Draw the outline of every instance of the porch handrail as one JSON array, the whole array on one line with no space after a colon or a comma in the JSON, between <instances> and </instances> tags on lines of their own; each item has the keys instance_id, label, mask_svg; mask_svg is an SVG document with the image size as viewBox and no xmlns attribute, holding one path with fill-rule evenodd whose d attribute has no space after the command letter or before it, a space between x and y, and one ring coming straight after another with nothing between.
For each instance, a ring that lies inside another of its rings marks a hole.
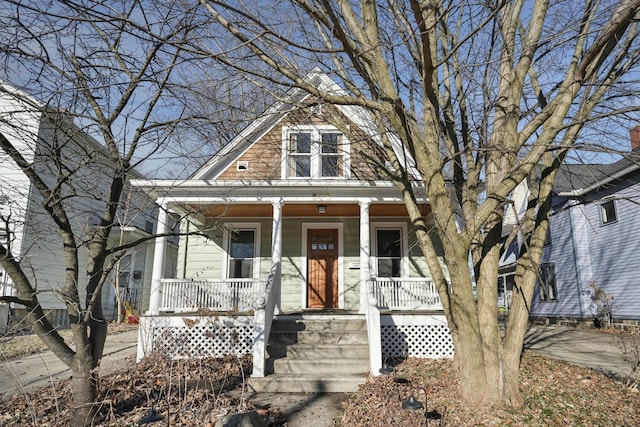
<instances>
[{"instance_id":1,"label":"porch handrail","mask_svg":"<svg viewBox=\"0 0 640 427\"><path fill-rule=\"evenodd\" d=\"M400 310L443 310L441 301L434 282L432 280L424 278L409 278L395 277L393 278L375 278L371 279L373 291L373 295L377 301L377 306L379 309Z\"/></svg>"},{"instance_id":2,"label":"porch handrail","mask_svg":"<svg viewBox=\"0 0 640 427\"><path fill-rule=\"evenodd\" d=\"M162 294L160 311L186 312L201 309L228 311L236 310L243 311L253 310L255 306L255 301L263 292L265 280L259 279L245 279L232 278L228 279L162 279Z\"/></svg>"},{"instance_id":3,"label":"porch handrail","mask_svg":"<svg viewBox=\"0 0 640 427\"><path fill-rule=\"evenodd\" d=\"M382 367L382 349L381 330L380 311L378 308L378 303L374 293L374 289L373 280L367 280L366 285L366 297L365 317L366 321L369 345L369 357L370 371L373 376L379 375Z\"/></svg>"},{"instance_id":4,"label":"porch handrail","mask_svg":"<svg viewBox=\"0 0 640 427\"><path fill-rule=\"evenodd\" d=\"M254 312L254 320L255 334L253 350L253 366L252 377L265 377L266 347L269 339L270 331L275 311L276 301L276 291L280 286L280 264L279 262L272 265L270 273L264 290L264 294L258 297L256 303L256 308Z\"/></svg>"}]
</instances>

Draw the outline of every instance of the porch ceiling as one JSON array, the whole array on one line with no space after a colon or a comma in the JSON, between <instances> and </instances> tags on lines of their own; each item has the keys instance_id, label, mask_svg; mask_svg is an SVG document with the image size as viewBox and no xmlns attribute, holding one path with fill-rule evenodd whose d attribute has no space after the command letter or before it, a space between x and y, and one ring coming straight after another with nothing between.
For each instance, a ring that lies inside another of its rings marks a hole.
<instances>
[{"instance_id":1,"label":"porch ceiling","mask_svg":"<svg viewBox=\"0 0 640 427\"><path fill-rule=\"evenodd\" d=\"M358 204L333 204L325 203L303 204L287 204L285 203L283 207L283 217L358 217L360 214L360 208ZM204 217L271 217L273 213L273 209L271 204L226 204L222 205L208 204L190 204L189 206L193 211L201 213ZM385 204L371 204L369 211L371 217L405 217L409 215L404 204L395 204L387 203ZM431 211L429 205L421 205L421 214L426 217ZM326 213L319 213L319 206L325 206Z\"/></svg>"}]
</instances>

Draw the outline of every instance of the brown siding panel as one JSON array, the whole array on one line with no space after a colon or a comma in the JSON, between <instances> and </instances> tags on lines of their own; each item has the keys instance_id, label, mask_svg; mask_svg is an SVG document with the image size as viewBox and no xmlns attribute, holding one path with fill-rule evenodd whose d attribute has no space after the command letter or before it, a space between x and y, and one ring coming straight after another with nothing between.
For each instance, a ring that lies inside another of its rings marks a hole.
<instances>
[{"instance_id":1,"label":"brown siding panel","mask_svg":"<svg viewBox=\"0 0 640 427\"><path fill-rule=\"evenodd\" d=\"M283 126L315 124L321 126L330 122L318 116L310 114L308 109L302 109L290 113L279 123L270 130L244 153L238 153L238 159L219 175L218 180L248 180L281 179L282 140L282 132ZM350 124L350 153L351 179L364 180L381 179L383 178L371 161L371 157L382 159L386 158L379 146L370 139L363 130L354 124ZM238 170L237 166L239 161L247 162L247 170ZM379 163L384 164L384 159Z\"/></svg>"}]
</instances>

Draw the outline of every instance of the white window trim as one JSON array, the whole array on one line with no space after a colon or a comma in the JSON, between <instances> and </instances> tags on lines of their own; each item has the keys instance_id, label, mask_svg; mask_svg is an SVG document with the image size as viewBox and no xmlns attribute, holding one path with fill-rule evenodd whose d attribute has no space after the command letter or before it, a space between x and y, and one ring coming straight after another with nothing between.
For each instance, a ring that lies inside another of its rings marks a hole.
<instances>
[{"instance_id":1,"label":"white window trim","mask_svg":"<svg viewBox=\"0 0 640 427\"><path fill-rule=\"evenodd\" d=\"M618 204L616 203L616 199L612 198L607 198L609 199L602 200L602 202L598 204L600 217L600 224L604 226L607 225L612 224L618 221ZM608 203L612 203L615 219L610 220L605 222L605 211L604 206Z\"/></svg>"},{"instance_id":2,"label":"white window trim","mask_svg":"<svg viewBox=\"0 0 640 427\"><path fill-rule=\"evenodd\" d=\"M401 249L402 253L401 268L401 277L409 277L408 239L407 228L407 224L403 222L375 222L371 224L371 257L372 273L374 273L375 277L378 277L377 246L377 230L382 230L386 229L391 230L395 230L400 229L401 237Z\"/></svg>"},{"instance_id":3,"label":"white window trim","mask_svg":"<svg viewBox=\"0 0 640 427\"><path fill-rule=\"evenodd\" d=\"M283 126L282 131L282 144L281 177L284 179L350 179L350 142L346 136L334 126L326 125L298 125L296 126ZM301 177L289 176L289 152L290 134L299 133L311 133L311 177ZM320 164L321 162L321 146L320 142L322 133L339 133L342 137L341 152L339 146L339 159L342 163L342 175L334 177L325 177L321 176Z\"/></svg>"},{"instance_id":4,"label":"white window trim","mask_svg":"<svg viewBox=\"0 0 640 427\"><path fill-rule=\"evenodd\" d=\"M343 223L302 223L302 244L301 251L303 264L301 269L303 272L303 276L301 286L302 292L300 292L301 296L301 308L307 308L307 279L308 275L307 266L308 268L307 255L308 231L310 229L338 229L338 308L340 309L344 308L344 270L343 266L344 262L343 237Z\"/></svg>"},{"instance_id":5,"label":"white window trim","mask_svg":"<svg viewBox=\"0 0 640 427\"><path fill-rule=\"evenodd\" d=\"M222 259L223 263L222 268L222 279L228 279L229 249L230 231L252 230L255 231L253 272L253 279L260 279L260 260L261 262L260 248L261 224L254 222L240 222L238 223L226 223L223 238L223 255Z\"/></svg>"}]
</instances>

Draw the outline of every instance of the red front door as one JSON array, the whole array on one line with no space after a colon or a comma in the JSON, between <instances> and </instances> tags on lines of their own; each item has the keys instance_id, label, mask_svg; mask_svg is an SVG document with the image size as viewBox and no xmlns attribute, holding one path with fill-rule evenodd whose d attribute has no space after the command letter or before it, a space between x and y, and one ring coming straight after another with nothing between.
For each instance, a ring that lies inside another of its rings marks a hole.
<instances>
[{"instance_id":1,"label":"red front door","mask_svg":"<svg viewBox=\"0 0 640 427\"><path fill-rule=\"evenodd\" d=\"M309 229L307 239L308 244L307 251L307 308L338 308L338 233L336 229Z\"/></svg>"}]
</instances>

